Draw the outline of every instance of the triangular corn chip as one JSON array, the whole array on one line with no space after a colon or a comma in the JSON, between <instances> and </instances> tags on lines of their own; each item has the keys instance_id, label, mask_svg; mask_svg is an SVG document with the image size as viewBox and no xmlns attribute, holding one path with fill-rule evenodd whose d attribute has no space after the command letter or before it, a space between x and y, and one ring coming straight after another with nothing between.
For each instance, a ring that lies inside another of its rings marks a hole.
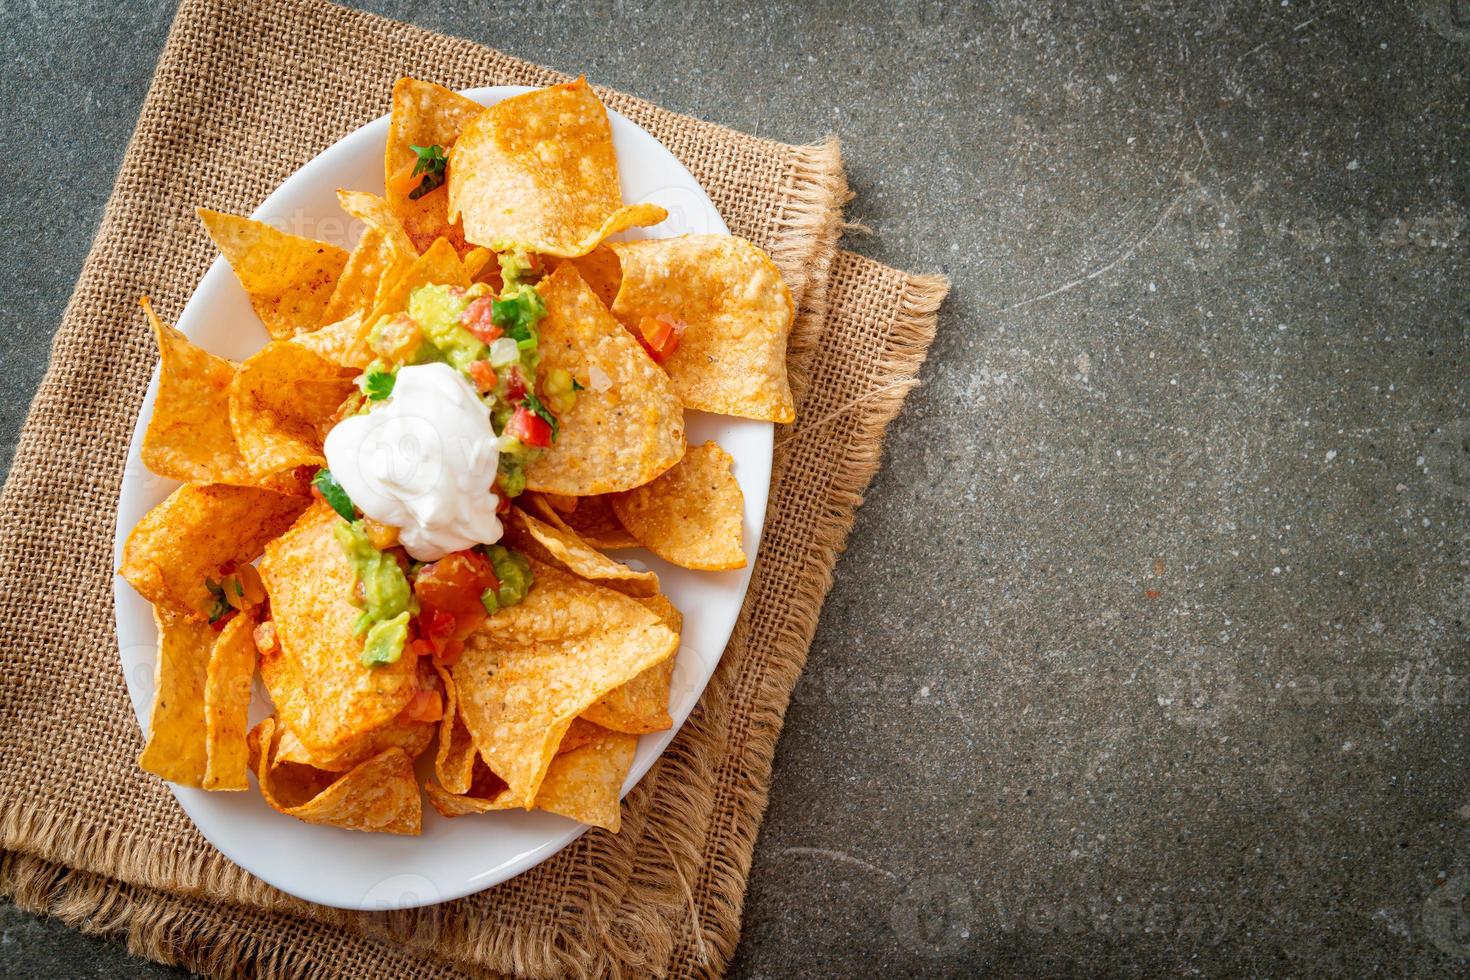
<instances>
[{"instance_id":1,"label":"triangular corn chip","mask_svg":"<svg viewBox=\"0 0 1470 980\"><path fill-rule=\"evenodd\" d=\"M358 740L392 721L417 692L416 659L408 649L395 663L367 668L360 661L364 640L355 627L361 610L352 601L357 578L353 566L334 537L333 528L340 519L326 502L318 502L286 532L268 545L259 568L270 602L280 653L261 657L260 672L283 724L304 746L310 758L332 760L352 751Z\"/></svg>"},{"instance_id":2,"label":"triangular corn chip","mask_svg":"<svg viewBox=\"0 0 1470 980\"><path fill-rule=\"evenodd\" d=\"M611 507L611 495L599 495L565 498L576 502L576 507L565 511L557 509L549 499L550 495L528 492L517 500L523 507L554 526L576 533L585 543L604 551L639 547L638 541L622 527Z\"/></svg>"},{"instance_id":3,"label":"triangular corn chip","mask_svg":"<svg viewBox=\"0 0 1470 980\"><path fill-rule=\"evenodd\" d=\"M665 374L617 322L587 286L573 266L565 263L537 286L548 312L539 325L542 374L558 368L567 370L584 390L578 392L573 409L560 417L560 437L527 468L527 489L580 496L628 489L648 482L677 462L685 450L683 409Z\"/></svg>"},{"instance_id":4,"label":"triangular corn chip","mask_svg":"<svg viewBox=\"0 0 1470 980\"><path fill-rule=\"evenodd\" d=\"M251 612L243 611L234 616L218 634L209 657L204 695L204 714L207 763L202 783L205 790L244 790L248 788L247 718L256 663L257 653L252 636L255 620Z\"/></svg>"},{"instance_id":5,"label":"triangular corn chip","mask_svg":"<svg viewBox=\"0 0 1470 980\"><path fill-rule=\"evenodd\" d=\"M251 304L273 338L280 339L313 329L322 323L338 277L347 263L348 253L340 247L284 233L262 222L200 208L198 214L222 254L226 258L250 298Z\"/></svg>"},{"instance_id":6,"label":"triangular corn chip","mask_svg":"<svg viewBox=\"0 0 1470 980\"><path fill-rule=\"evenodd\" d=\"M672 718L669 712L670 692L677 657L671 657L647 669L613 690L583 712L581 718L613 731L636 734L666 730L672 726ZM658 594L637 600L656 614L676 635L682 631L682 616L665 595Z\"/></svg>"},{"instance_id":7,"label":"triangular corn chip","mask_svg":"<svg viewBox=\"0 0 1470 980\"><path fill-rule=\"evenodd\" d=\"M724 570L744 567L746 560L742 546L744 496L732 472L733 458L714 442L690 448L680 462L651 483L611 497L611 506L623 526L644 546L666 560L683 567L702 570Z\"/></svg>"},{"instance_id":8,"label":"triangular corn chip","mask_svg":"<svg viewBox=\"0 0 1470 980\"><path fill-rule=\"evenodd\" d=\"M512 508L510 519L512 540L517 549L554 564L583 578L603 584L632 596L648 596L658 592L658 576L650 571L639 571L610 558L586 543L572 531L560 528L542 521L518 509Z\"/></svg>"},{"instance_id":9,"label":"triangular corn chip","mask_svg":"<svg viewBox=\"0 0 1470 980\"><path fill-rule=\"evenodd\" d=\"M411 147L418 146L427 149L437 145L447 153L468 123L485 110L483 106L437 84L403 76L395 84L392 91L390 125L385 151L385 181L389 203L418 250L426 250L436 238L444 237L461 253L468 249L459 222L451 225L447 219L448 191L443 185L425 192L419 189L427 175L411 173L419 159Z\"/></svg>"},{"instance_id":10,"label":"triangular corn chip","mask_svg":"<svg viewBox=\"0 0 1470 980\"><path fill-rule=\"evenodd\" d=\"M203 785L208 762L205 733L205 690L210 654L217 634L207 623L161 606L154 606L154 613L159 639L158 657L155 669L155 690L147 743L138 760L140 768L171 782L196 788Z\"/></svg>"},{"instance_id":11,"label":"triangular corn chip","mask_svg":"<svg viewBox=\"0 0 1470 980\"><path fill-rule=\"evenodd\" d=\"M664 208L649 203L623 207L610 125L605 108L583 78L504 100L476 116L464 127L448 159L448 220L461 219L467 241L499 250L514 246L549 255L571 257L586 254L611 235L630 227L656 224L668 216Z\"/></svg>"},{"instance_id":12,"label":"triangular corn chip","mask_svg":"<svg viewBox=\"0 0 1470 980\"><path fill-rule=\"evenodd\" d=\"M326 429L343 401L354 391L353 372L325 360L302 345L289 341L274 341L244 361L231 384L229 398L231 426L243 457L255 473L262 476L306 465L325 466L322 447Z\"/></svg>"},{"instance_id":13,"label":"triangular corn chip","mask_svg":"<svg viewBox=\"0 0 1470 980\"><path fill-rule=\"evenodd\" d=\"M535 799L535 808L559 814L580 822L604 828L616 834L620 828L620 792L633 761L637 745L637 736L600 729L587 737L587 741L575 749L557 755L549 767Z\"/></svg>"},{"instance_id":14,"label":"triangular corn chip","mask_svg":"<svg viewBox=\"0 0 1470 980\"><path fill-rule=\"evenodd\" d=\"M670 315L686 324L676 349L661 362L686 408L782 423L794 421L795 413L786 370L787 345L794 316L791 294L767 254L742 239L718 235L697 235L674 238L609 244L621 261L621 281L612 312L637 336L644 319Z\"/></svg>"},{"instance_id":15,"label":"triangular corn chip","mask_svg":"<svg viewBox=\"0 0 1470 980\"><path fill-rule=\"evenodd\" d=\"M342 776L295 763L277 761L275 749L279 727L275 719L265 719L250 734L254 767L263 796L274 809L307 822L351 830L416 835L421 832L422 803L411 757L400 748L389 748L358 765Z\"/></svg>"},{"instance_id":16,"label":"triangular corn chip","mask_svg":"<svg viewBox=\"0 0 1470 980\"><path fill-rule=\"evenodd\" d=\"M199 619L206 618L213 601L205 579L222 579L221 567L228 563L245 564L260 556L267 542L279 536L310 505L310 497L280 494L266 489L215 484L185 484L145 515L128 535L119 572L145 599Z\"/></svg>"},{"instance_id":17,"label":"triangular corn chip","mask_svg":"<svg viewBox=\"0 0 1470 980\"><path fill-rule=\"evenodd\" d=\"M534 583L523 603L499 611L467 639L464 653L452 669L460 710L481 757L507 783L513 804L530 808L558 745L574 718L609 691L670 656L678 645L678 636L636 600L533 561Z\"/></svg>"}]
</instances>

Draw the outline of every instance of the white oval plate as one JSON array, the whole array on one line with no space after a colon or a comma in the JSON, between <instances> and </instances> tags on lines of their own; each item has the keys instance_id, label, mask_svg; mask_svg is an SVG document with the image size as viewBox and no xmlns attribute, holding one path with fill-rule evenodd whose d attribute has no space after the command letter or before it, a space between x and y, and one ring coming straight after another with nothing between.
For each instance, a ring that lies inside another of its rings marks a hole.
<instances>
[{"instance_id":1,"label":"white oval plate","mask_svg":"<svg viewBox=\"0 0 1470 980\"><path fill-rule=\"evenodd\" d=\"M231 860L272 885L302 899L342 908L380 910L416 907L457 898L496 885L542 862L582 834L588 827L549 813L514 811L445 819L425 803L423 833L418 837L360 833L306 824L271 810L258 793L212 793L170 785L177 800L204 836ZM683 642L678 655L670 707L675 729L642 737L623 794L645 774L690 713L716 667L742 605L761 535L771 473L773 426L769 423L689 412L686 426L691 446L713 438L732 455L744 499L746 568L728 572L696 572L674 567L641 550L622 556L657 570L667 594L684 614ZM254 216L293 233L348 246L358 231L336 203L338 187L383 193L382 163L389 118L385 116L353 132L306 164L266 199ZM667 207L671 217L660 225L630 233L630 237L664 238L689 233L728 233L728 229L700 185L680 162L648 133L616 112L609 111L625 201L654 201ZM217 257L178 319L177 326L197 344L221 356L243 360L269 339L226 261ZM122 665L135 712L145 732L153 696L157 637L149 605L119 576L114 581L116 624ZM149 473L140 458L142 436L153 409L158 379L155 371L133 432L118 508L114 558L119 561L126 535L151 507L162 501L178 484ZM528 90L520 86L473 89L463 94L487 105ZM269 714L270 707L257 680L251 723Z\"/></svg>"}]
</instances>

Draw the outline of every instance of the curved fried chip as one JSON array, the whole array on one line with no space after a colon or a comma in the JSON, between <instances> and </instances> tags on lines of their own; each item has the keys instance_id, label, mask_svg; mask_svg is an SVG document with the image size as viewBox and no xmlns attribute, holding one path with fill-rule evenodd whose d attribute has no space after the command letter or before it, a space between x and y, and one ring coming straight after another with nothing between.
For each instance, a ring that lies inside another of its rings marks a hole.
<instances>
[{"instance_id":1,"label":"curved fried chip","mask_svg":"<svg viewBox=\"0 0 1470 980\"><path fill-rule=\"evenodd\" d=\"M743 494L732 472L733 458L715 443L711 442L690 449L676 466L647 485L613 496L610 503L619 520L639 542L667 561L690 569L715 570L742 568L746 563L743 547Z\"/></svg>"},{"instance_id":2,"label":"curved fried chip","mask_svg":"<svg viewBox=\"0 0 1470 980\"><path fill-rule=\"evenodd\" d=\"M620 797L622 785L631 767L637 747L637 736L604 730L590 735L586 743L575 749L557 756L549 767L535 799L535 808L559 814L580 822L604 828L614 833L620 830Z\"/></svg>"},{"instance_id":3,"label":"curved fried chip","mask_svg":"<svg viewBox=\"0 0 1470 980\"><path fill-rule=\"evenodd\" d=\"M767 254L742 239L718 235L694 235L675 238L609 244L621 261L622 279L611 311L635 334L643 318L669 314L687 324L677 347L662 363L684 405L692 409L782 423L792 422L796 416L786 370L787 345L794 315L791 294Z\"/></svg>"},{"instance_id":4,"label":"curved fried chip","mask_svg":"<svg viewBox=\"0 0 1470 980\"><path fill-rule=\"evenodd\" d=\"M510 797L517 806L530 807L561 740L572 720L606 693L674 653L679 637L638 601L533 560L535 583L522 603L499 611L467 639L464 653L452 669L462 714L481 757L509 786Z\"/></svg>"},{"instance_id":5,"label":"curved fried chip","mask_svg":"<svg viewBox=\"0 0 1470 980\"><path fill-rule=\"evenodd\" d=\"M667 377L597 299L572 265L564 264L537 286L548 312L540 324L541 373L559 368L567 370L582 386L571 411L560 416L560 436L527 469L527 489L580 496L628 489L648 482L678 461L685 449L683 409ZM593 384L588 374L595 369L605 384Z\"/></svg>"},{"instance_id":6,"label":"curved fried chip","mask_svg":"<svg viewBox=\"0 0 1470 980\"><path fill-rule=\"evenodd\" d=\"M471 755L472 776L464 793L453 793L431 780L425 787L430 803L441 815L451 818L467 815L514 808L516 804L505 782L497 776L476 756Z\"/></svg>"},{"instance_id":7,"label":"curved fried chip","mask_svg":"<svg viewBox=\"0 0 1470 980\"><path fill-rule=\"evenodd\" d=\"M630 227L656 224L668 216L661 206L646 204L623 207L611 129L605 108L583 78L504 100L474 117L463 129L448 159L448 219L462 219L466 240L499 250L516 245L547 255L573 257L588 253L607 237Z\"/></svg>"},{"instance_id":8,"label":"curved fried chip","mask_svg":"<svg viewBox=\"0 0 1470 980\"><path fill-rule=\"evenodd\" d=\"M336 754L329 756L314 755L290 730L283 727L277 750L277 761L304 764L329 772L345 772L369 758L389 748L398 747L414 759L427 748L435 733L435 727L432 723L413 721L405 718L400 714L386 724L350 739Z\"/></svg>"},{"instance_id":9,"label":"curved fried chip","mask_svg":"<svg viewBox=\"0 0 1470 980\"><path fill-rule=\"evenodd\" d=\"M457 253L446 239L437 240L402 273L380 296L367 322L371 325L383 316L401 312L406 309L410 294L421 285L440 284L467 288L471 283L470 275Z\"/></svg>"},{"instance_id":10,"label":"curved fried chip","mask_svg":"<svg viewBox=\"0 0 1470 980\"><path fill-rule=\"evenodd\" d=\"M205 733L205 687L210 654L217 634L207 623L161 606L154 606L154 616L159 638L158 657L155 669L155 690L147 743L137 761L141 768L165 780L182 785L198 787L203 785L208 764Z\"/></svg>"},{"instance_id":11,"label":"curved fried chip","mask_svg":"<svg viewBox=\"0 0 1470 980\"><path fill-rule=\"evenodd\" d=\"M263 796L274 809L303 821L351 830L416 835L421 832L422 804L412 760L401 748L389 748L339 776L291 762L280 763L274 758L277 726L275 719L265 719L250 734L254 767Z\"/></svg>"},{"instance_id":12,"label":"curved fried chip","mask_svg":"<svg viewBox=\"0 0 1470 980\"><path fill-rule=\"evenodd\" d=\"M455 685L448 667L434 666L445 691L444 712L440 722L435 761L435 774L440 785L451 795L462 795L469 792L476 754L473 741L458 709Z\"/></svg>"},{"instance_id":13,"label":"curved fried chip","mask_svg":"<svg viewBox=\"0 0 1470 980\"><path fill-rule=\"evenodd\" d=\"M669 712L670 692L677 657L671 657L645 670L609 693L582 713L581 718L611 730L637 735L672 728L672 718ZM654 611L667 626L677 634L682 632L682 615L667 597L661 593L638 600L646 607Z\"/></svg>"},{"instance_id":14,"label":"curved fried chip","mask_svg":"<svg viewBox=\"0 0 1470 980\"><path fill-rule=\"evenodd\" d=\"M229 421L228 390L237 366L192 344L181 332L161 322L146 297L141 301L154 333L160 352L159 384L154 409L143 439L142 458L145 465L156 474L183 481L246 484L258 482L240 454Z\"/></svg>"},{"instance_id":15,"label":"curved fried chip","mask_svg":"<svg viewBox=\"0 0 1470 980\"><path fill-rule=\"evenodd\" d=\"M420 186L411 173L419 157L411 148L415 145L426 148L438 145L448 151L471 120L485 111L485 107L440 85L402 76L393 86L389 130L385 151L385 179L388 201L418 250L426 249L438 237L445 237L460 253L467 249L462 228L457 221L452 226L447 218L448 192L442 186L422 194L416 200L408 196Z\"/></svg>"},{"instance_id":16,"label":"curved fried chip","mask_svg":"<svg viewBox=\"0 0 1470 980\"><path fill-rule=\"evenodd\" d=\"M143 596L155 604L204 620L213 601L205 578L221 579L220 567L229 562L250 563L261 554L267 542L282 534L310 504L310 497L291 496L264 489L216 484L184 484L137 523L126 541L119 573Z\"/></svg>"},{"instance_id":17,"label":"curved fried chip","mask_svg":"<svg viewBox=\"0 0 1470 980\"><path fill-rule=\"evenodd\" d=\"M332 416L354 389L351 371L325 360L306 347L288 340L269 343L242 364L229 389L230 421L241 453L252 471L261 477L305 465L325 466L322 444Z\"/></svg>"},{"instance_id":18,"label":"curved fried chip","mask_svg":"<svg viewBox=\"0 0 1470 980\"><path fill-rule=\"evenodd\" d=\"M415 657L407 649L397 662L368 668L360 662L364 639L354 629L360 610L352 601L356 572L332 533L339 518L329 505L319 501L285 533L268 545L258 569L270 599L280 654L263 658L259 669L282 722L303 744L311 757L331 760L352 749L355 740L391 722L407 704L417 690Z\"/></svg>"},{"instance_id":19,"label":"curved fried chip","mask_svg":"<svg viewBox=\"0 0 1470 980\"><path fill-rule=\"evenodd\" d=\"M609 505L610 495L602 495L568 498L577 502L577 507L568 511L559 511L545 495L529 491L519 499L525 507L535 511L536 516L554 526L574 533L592 547L606 551L639 547L637 540L624 529Z\"/></svg>"},{"instance_id":20,"label":"curved fried chip","mask_svg":"<svg viewBox=\"0 0 1470 980\"><path fill-rule=\"evenodd\" d=\"M319 326L330 301L337 281L346 264L349 254L340 247L284 233L262 222L200 208L197 213L248 294L252 305L273 338L283 339Z\"/></svg>"},{"instance_id":21,"label":"curved fried chip","mask_svg":"<svg viewBox=\"0 0 1470 980\"><path fill-rule=\"evenodd\" d=\"M354 217L364 222L366 227L354 253L363 252L358 268L353 270L358 280L348 283L346 271L338 285L345 283L355 295L356 302L351 308L367 313L380 303L388 291L419 258L419 251L387 199L364 192L339 190L337 194L340 206ZM340 292L340 298L345 302L349 294Z\"/></svg>"},{"instance_id":22,"label":"curved fried chip","mask_svg":"<svg viewBox=\"0 0 1470 980\"><path fill-rule=\"evenodd\" d=\"M368 345L368 327L363 314L355 312L343 319L312 331L296 335L289 342L305 348L331 364L360 370L368 366L375 356Z\"/></svg>"},{"instance_id":23,"label":"curved fried chip","mask_svg":"<svg viewBox=\"0 0 1470 980\"><path fill-rule=\"evenodd\" d=\"M518 534L516 543L520 550L529 550L538 557L552 562L582 578L599 582L631 596L647 596L658 592L658 576L652 571L638 571L608 557L586 543L572 531L553 526L513 507L511 521ZM540 548L528 549L525 538L529 538Z\"/></svg>"},{"instance_id":24,"label":"curved fried chip","mask_svg":"<svg viewBox=\"0 0 1470 980\"><path fill-rule=\"evenodd\" d=\"M209 658L204 693L206 764L202 785L205 790L247 790L248 755L246 741L252 680L256 669L257 652L251 635L256 622L250 611L242 611L232 618L218 634Z\"/></svg>"}]
</instances>

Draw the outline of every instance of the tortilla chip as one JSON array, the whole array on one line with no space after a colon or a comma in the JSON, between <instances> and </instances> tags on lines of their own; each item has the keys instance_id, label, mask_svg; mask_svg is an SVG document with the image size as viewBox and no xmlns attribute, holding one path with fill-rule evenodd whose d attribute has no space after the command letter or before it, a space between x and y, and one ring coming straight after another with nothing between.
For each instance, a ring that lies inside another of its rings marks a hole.
<instances>
[{"instance_id":1,"label":"tortilla chip","mask_svg":"<svg viewBox=\"0 0 1470 980\"><path fill-rule=\"evenodd\" d=\"M582 578L601 583L631 596L647 596L657 593L659 585L657 574L650 571L637 571L608 557L587 544L572 531L553 526L514 508L509 519L515 533L517 549L530 553L542 560L547 560Z\"/></svg>"},{"instance_id":2,"label":"tortilla chip","mask_svg":"<svg viewBox=\"0 0 1470 980\"><path fill-rule=\"evenodd\" d=\"M669 468L683 455L685 445L683 409L667 378L631 336L620 327L571 265L564 265L537 286L548 311L540 326L541 373L565 368L582 386L572 410L560 418L560 437L527 468L527 489L580 496L628 489L646 483ZM603 384L594 385L588 373L596 366Z\"/></svg>"},{"instance_id":3,"label":"tortilla chip","mask_svg":"<svg viewBox=\"0 0 1470 980\"><path fill-rule=\"evenodd\" d=\"M671 687L676 661L676 655L654 665L609 693L582 713L581 718L611 730L635 735L666 730L673 724L669 709ZM643 605L656 613L665 624L677 634L682 632L682 615L667 597L660 593L640 600Z\"/></svg>"},{"instance_id":4,"label":"tortilla chip","mask_svg":"<svg viewBox=\"0 0 1470 980\"><path fill-rule=\"evenodd\" d=\"M227 259L250 298L251 304L273 338L282 339L314 328L322 322L338 277L346 265L349 253L336 246L284 233L262 222L200 208L197 213L222 254Z\"/></svg>"},{"instance_id":5,"label":"tortilla chip","mask_svg":"<svg viewBox=\"0 0 1470 980\"><path fill-rule=\"evenodd\" d=\"M254 473L263 476L305 465L322 466L326 463L322 448L325 434L338 407L355 390L351 372L318 356L304 346L288 341L278 341L268 344L242 364L229 389L230 421L242 455Z\"/></svg>"},{"instance_id":6,"label":"tortilla chip","mask_svg":"<svg viewBox=\"0 0 1470 980\"><path fill-rule=\"evenodd\" d=\"M440 785L450 794L461 795L469 792L476 755L474 743L457 707L457 698L454 681L448 668L434 665L445 691L444 712L439 725L439 737L435 760L435 774Z\"/></svg>"},{"instance_id":7,"label":"tortilla chip","mask_svg":"<svg viewBox=\"0 0 1470 980\"><path fill-rule=\"evenodd\" d=\"M410 294L420 286L428 284L442 284L468 288L471 282L468 272L458 255L448 241L442 238L435 241L379 298L367 322L372 324L382 317L406 310Z\"/></svg>"},{"instance_id":8,"label":"tortilla chip","mask_svg":"<svg viewBox=\"0 0 1470 980\"><path fill-rule=\"evenodd\" d=\"M508 785L511 801L529 809L559 743L574 718L612 689L673 654L679 637L636 600L580 579L551 566L532 561L535 582L523 603L499 611L467 639L463 656L451 669L464 719L481 757Z\"/></svg>"},{"instance_id":9,"label":"tortilla chip","mask_svg":"<svg viewBox=\"0 0 1470 980\"><path fill-rule=\"evenodd\" d=\"M795 412L786 369L787 345L795 313L789 291L767 254L742 239L718 235L695 235L675 238L610 244L621 260L621 284L611 311L634 333L642 319L668 313L687 324L677 348L662 364L686 408L782 423L794 421Z\"/></svg>"},{"instance_id":10,"label":"tortilla chip","mask_svg":"<svg viewBox=\"0 0 1470 980\"><path fill-rule=\"evenodd\" d=\"M327 772L346 772L362 762L392 747L400 748L413 758L423 753L433 739L436 728L434 724L406 719L400 714L386 724L351 739L335 754L330 756L314 755L290 730L283 727L277 749L277 760L308 765Z\"/></svg>"},{"instance_id":11,"label":"tortilla chip","mask_svg":"<svg viewBox=\"0 0 1470 980\"><path fill-rule=\"evenodd\" d=\"M602 727L591 721L578 717L571 722L556 749L556 755L560 756L580 748L597 738L603 731Z\"/></svg>"},{"instance_id":12,"label":"tortilla chip","mask_svg":"<svg viewBox=\"0 0 1470 980\"><path fill-rule=\"evenodd\" d=\"M244 790L248 788L247 718L257 655L252 635L256 618L247 611L242 611L233 617L217 635L208 662L203 704L205 727L206 763L202 786L206 790Z\"/></svg>"},{"instance_id":13,"label":"tortilla chip","mask_svg":"<svg viewBox=\"0 0 1470 980\"><path fill-rule=\"evenodd\" d=\"M600 550L606 551L640 547L639 543L622 526L610 506L610 494L576 498L563 498L577 501L577 508L567 511L558 510L551 502L551 495L528 492L519 497L517 502L549 524L574 533L586 543Z\"/></svg>"},{"instance_id":14,"label":"tortilla chip","mask_svg":"<svg viewBox=\"0 0 1470 980\"><path fill-rule=\"evenodd\" d=\"M366 226L352 256L359 257L356 269L349 268L356 278L350 281L345 271L338 287L345 285L334 298L333 311L342 303L340 317L352 311L369 312L378 304L397 280L403 276L419 257L419 251L386 199L365 192L338 190L339 205L354 217L364 222ZM345 307L349 297L354 300L353 306Z\"/></svg>"},{"instance_id":15,"label":"tortilla chip","mask_svg":"<svg viewBox=\"0 0 1470 980\"><path fill-rule=\"evenodd\" d=\"M499 250L514 246L549 255L572 257L586 254L609 236L630 227L656 224L668 217L664 208L652 204L622 205L612 134L606 111L583 77L574 82L554 86L504 100L474 117L463 129L449 157L447 172L449 220L461 219L467 241Z\"/></svg>"},{"instance_id":16,"label":"tortilla chip","mask_svg":"<svg viewBox=\"0 0 1470 980\"><path fill-rule=\"evenodd\" d=\"M630 770L637 747L637 736L601 730L590 735L587 742L574 750L557 756L549 767L535 800L535 808L559 814L580 822L604 828L614 833L620 830L620 799L622 786Z\"/></svg>"},{"instance_id":17,"label":"tortilla chip","mask_svg":"<svg viewBox=\"0 0 1470 980\"><path fill-rule=\"evenodd\" d=\"M333 536L333 528L340 519L327 503L318 501L285 534L268 544L259 568L270 602L281 653L261 660L260 671L282 723L302 742L311 758L333 759L352 749L356 739L393 721L418 689L415 658L407 649L397 662L369 668L360 663L364 639L354 631L360 609L351 602L356 580L354 569Z\"/></svg>"},{"instance_id":18,"label":"tortilla chip","mask_svg":"<svg viewBox=\"0 0 1470 980\"><path fill-rule=\"evenodd\" d=\"M562 262L569 262L575 265L579 273L606 307L611 308L617 295L621 280L621 264L616 253L606 243L582 256L557 262L558 267Z\"/></svg>"},{"instance_id":19,"label":"tortilla chip","mask_svg":"<svg viewBox=\"0 0 1470 980\"><path fill-rule=\"evenodd\" d=\"M743 547L743 494L732 472L733 458L715 443L711 442L690 449L677 465L651 483L612 497L611 506L621 522L639 542L667 561L690 569L715 570L742 568L746 563Z\"/></svg>"},{"instance_id":20,"label":"tortilla chip","mask_svg":"<svg viewBox=\"0 0 1470 980\"><path fill-rule=\"evenodd\" d=\"M327 773L300 764L276 761L274 748L278 726L275 719L265 719L251 732L250 738L254 767L263 796L274 809L303 821L351 830L416 835L421 832L422 804L411 758L400 748L389 748L342 775Z\"/></svg>"},{"instance_id":21,"label":"tortilla chip","mask_svg":"<svg viewBox=\"0 0 1470 980\"><path fill-rule=\"evenodd\" d=\"M367 367L376 357L367 344L369 331L363 314L355 312L341 320L291 338L289 342L305 348L329 363L359 371Z\"/></svg>"},{"instance_id":22,"label":"tortilla chip","mask_svg":"<svg viewBox=\"0 0 1470 980\"><path fill-rule=\"evenodd\" d=\"M419 252L428 248L436 238L445 237L461 254L468 249L460 222L451 225L447 218L448 192L443 185L414 200L401 190L395 178L405 169L411 170L418 158L411 147L439 145L448 151L471 120L485 111L485 107L440 85L403 76L395 83L392 93L390 123L385 152L385 178L389 203Z\"/></svg>"},{"instance_id":23,"label":"tortilla chip","mask_svg":"<svg viewBox=\"0 0 1470 980\"><path fill-rule=\"evenodd\" d=\"M206 745L205 691L210 655L217 634L208 624L161 606L154 606L154 615L159 637L158 656L155 671L155 688L148 740L137 762L141 768L170 782L195 787L203 786L208 763Z\"/></svg>"},{"instance_id":24,"label":"tortilla chip","mask_svg":"<svg viewBox=\"0 0 1470 980\"><path fill-rule=\"evenodd\" d=\"M140 520L125 542L120 573L145 599L203 620L213 602L204 580L222 578L219 568L227 562L250 563L261 554L267 542L281 534L310 505L309 497L280 494L266 489L215 484L184 484Z\"/></svg>"},{"instance_id":25,"label":"tortilla chip","mask_svg":"<svg viewBox=\"0 0 1470 980\"><path fill-rule=\"evenodd\" d=\"M181 332L162 323L146 297L140 300L154 333L160 352L159 384L154 409L143 439L142 460L153 473L187 482L254 484L256 480L239 452L229 421L228 388L236 372L235 365L192 344Z\"/></svg>"},{"instance_id":26,"label":"tortilla chip","mask_svg":"<svg viewBox=\"0 0 1470 980\"><path fill-rule=\"evenodd\" d=\"M458 794L452 793L431 780L425 787L430 803L441 815L451 818L472 814L513 808L515 804L504 780L497 776L476 756L471 755L472 777L465 792Z\"/></svg>"}]
</instances>

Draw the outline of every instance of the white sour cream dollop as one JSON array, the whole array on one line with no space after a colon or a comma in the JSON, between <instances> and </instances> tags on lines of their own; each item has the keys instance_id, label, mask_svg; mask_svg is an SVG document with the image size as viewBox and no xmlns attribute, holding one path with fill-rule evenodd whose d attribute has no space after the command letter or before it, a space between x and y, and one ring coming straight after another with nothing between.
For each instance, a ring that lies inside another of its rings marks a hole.
<instances>
[{"instance_id":1,"label":"white sour cream dollop","mask_svg":"<svg viewBox=\"0 0 1470 980\"><path fill-rule=\"evenodd\" d=\"M332 474L365 516L398 528L400 541L414 560L431 561L477 544L498 542L503 530L497 515L498 498L491 489L498 467L498 445L487 408L462 374L444 363L400 367L389 401L363 414L350 417L337 424L325 439L325 455Z\"/></svg>"}]
</instances>

